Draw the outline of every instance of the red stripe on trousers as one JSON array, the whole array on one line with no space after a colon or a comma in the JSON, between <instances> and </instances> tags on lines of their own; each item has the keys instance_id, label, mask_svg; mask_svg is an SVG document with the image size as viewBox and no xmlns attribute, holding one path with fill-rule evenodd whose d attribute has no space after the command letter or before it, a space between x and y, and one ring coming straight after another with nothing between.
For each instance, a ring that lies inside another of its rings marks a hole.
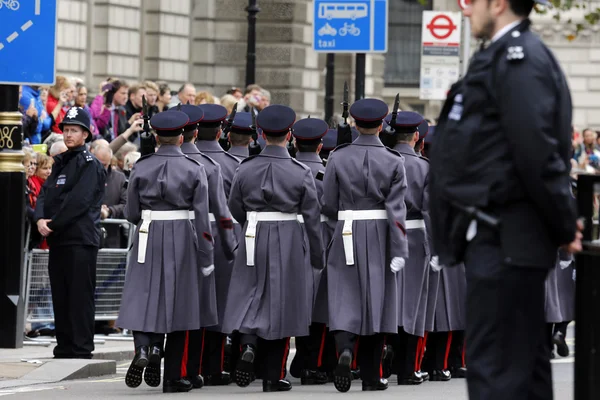
<instances>
[{"instance_id":1,"label":"red stripe on trousers","mask_svg":"<svg viewBox=\"0 0 600 400\"><path fill-rule=\"evenodd\" d=\"M423 338L421 337L419 337L417 344L414 367L414 372L416 372L418 371L420 355L420 350L423 343Z\"/></svg>"},{"instance_id":2,"label":"red stripe on trousers","mask_svg":"<svg viewBox=\"0 0 600 400\"><path fill-rule=\"evenodd\" d=\"M382 355L380 359L379 372L379 379L383 378L383 357L386 344L386 341L387 337L385 334L384 337L382 349Z\"/></svg>"},{"instance_id":3,"label":"red stripe on trousers","mask_svg":"<svg viewBox=\"0 0 600 400\"><path fill-rule=\"evenodd\" d=\"M357 359L358 351L359 347L360 337L357 337L355 344L354 349L353 359L351 368L354 370L357 370L358 366L357 365Z\"/></svg>"},{"instance_id":4,"label":"red stripe on trousers","mask_svg":"<svg viewBox=\"0 0 600 400\"><path fill-rule=\"evenodd\" d=\"M419 367L419 372L422 368L422 364L426 350L426 345L428 337L428 332L424 332L423 344L422 345L420 354Z\"/></svg>"},{"instance_id":5,"label":"red stripe on trousers","mask_svg":"<svg viewBox=\"0 0 600 400\"><path fill-rule=\"evenodd\" d=\"M224 335L222 340L221 347L220 367L220 372L224 371L224 364L225 350L225 346L227 337Z\"/></svg>"},{"instance_id":6,"label":"red stripe on trousers","mask_svg":"<svg viewBox=\"0 0 600 400\"><path fill-rule=\"evenodd\" d=\"M466 367L466 337L464 341L463 340L462 357L462 367Z\"/></svg>"},{"instance_id":7,"label":"red stripe on trousers","mask_svg":"<svg viewBox=\"0 0 600 400\"><path fill-rule=\"evenodd\" d=\"M322 359L325 345L326 337L327 326L325 325L324 324L323 330L322 337L320 345L318 358L317 362L317 366L319 369L322 365Z\"/></svg>"},{"instance_id":8,"label":"red stripe on trousers","mask_svg":"<svg viewBox=\"0 0 600 400\"><path fill-rule=\"evenodd\" d=\"M447 341L445 354L444 359L444 370L447 370L448 368L448 360L451 347L452 337L452 331L451 331L449 332L448 333L448 337Z\"/></svg>"},{"instance_id":9,"label":"red stripe on trousers","mask_svg":"<svg viewBox=\"0 0 600 400\"><path fill-rule=\"evenodd\" d=\"M289 353L290 338L287 338L285 347L284 354L281 367L281 371L280 380L284 380L285 376L287 360Z\"/></svg>"},{"instance_id":10,"label":"red stripe on trousers","mask_svg":"<svg viewBox=\"0 0 600 400\"><path fill-rule=\"evenodd\" d=\"M189 331L186 331L185 343L184 347L184 351L182 359L181 368L181 377L186 377L187 375L187 365L188 357L189 337Z\"/></svg>"}]
</instances>

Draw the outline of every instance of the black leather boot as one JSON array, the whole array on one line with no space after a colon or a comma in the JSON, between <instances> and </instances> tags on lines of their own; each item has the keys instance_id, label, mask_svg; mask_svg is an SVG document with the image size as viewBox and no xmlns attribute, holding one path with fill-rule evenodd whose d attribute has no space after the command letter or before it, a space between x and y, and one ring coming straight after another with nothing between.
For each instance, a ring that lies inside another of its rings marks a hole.
<instances>
[{"instance_id":1,"label":"black leather boot","mask_svg":"<svg viewBox=\"0 0 600 400\"><path fill-rule=\"evenodd\" d=\"M338 359L338 364L335 369L334 376L334 385L336 389L340 392L347 392L351 388L352 376L351 366L353 357L351 350L347 349L341 353Z\"/></svg>"},{"instance_id":2,"label":"black leather boot","mask_svg":"<svg viewBox=\"0 0 600 400\"><path fill-rule=\"evenodd\" d=\"M147 366L144 372L144 380L148 386L155 387L160 386L161 382L161 363L162 353L161 348L157 345L152 345L149 351L149 361Z\"/></svg>"},{"instance_id":3,"label":"black leather boot","mask_svg":"<svg viewBox=\"0 0 600 400\"><path fill-rule=\"evenodd\" d=\"M241 387L246 387L253 381L254 377L254 361L256 356L254 348L250 345L246 345L243 350L236 367L236 384Z\"/></svg>"},{"instance_id":4,"label":"black leather boot","mask_svg":"<svg viewBox=\"0 0 600 400\"><path fill-rule=\"evenodd\" d=\"M263 380L263 392L272 392L287 391L291 390L292 386L290 382L286 380L271 381L267 380Z\"/></svg>"},{"instance_id":5,"label":"black leather boot","mask_svg":"<svg viewBox=\"0 0 600 400\"><path fill-rule=\"evenodd\" d=\"M128 387L135 388L141 385L142 381L142 377L144 370L147 366L149 362L149 350L147 346L140 346L136 351L135 355L126 374L125 378L125 382Z\"/></svg>"},{"instance_id":6,"label":"black leather boot","mask_svg":"<svg viewBox=\"0 0 600 400\"><path fill-rule=\"evenodd\" d=\"M177 380L165 380L163 384L163 393L169 393L188 392L193 389L193 385L188 380L184 379Z\"/></svg>"}]
</instances>

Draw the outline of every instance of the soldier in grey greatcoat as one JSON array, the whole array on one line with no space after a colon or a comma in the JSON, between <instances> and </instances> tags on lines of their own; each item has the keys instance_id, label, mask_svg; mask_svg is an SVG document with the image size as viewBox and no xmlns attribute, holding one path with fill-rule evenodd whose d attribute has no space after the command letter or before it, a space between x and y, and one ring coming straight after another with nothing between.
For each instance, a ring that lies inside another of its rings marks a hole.
<instances>
[{"instance_id":1,"label":"soldier in grey greatcoat","mask_svg":"<svg viewBox=\"0 0 600 400\"><path fill-rule=\"evenodd\" d=\"M328 315L326 270L313 270L313 280L314 299L312 319L309 336L296 337L296 354L290 368L291 376L300 377L302 385L315 384L324 384L328 382L327 375L320 371L323 366L323 357L326 343ZM315 181L318 196L319 200L323 193L323 179L325 168L319 154L322 147L322 139L328 131L328 126L325 121L314 118L306 118L296 122L293 127L293 135L295 139L296 159L311 169L312 175ZM326 246L327 228L326 221L323 221L323 232L324 246ZM310 266L310 258L307 256L306 264Z\"/></svg>"},{"instance_id":2,"label":"soldier in grey greatcoat","mask_svg":"<svg viewBox=\"0 0 600 400\"><path fill-rule=\"evenodd\" d=\"M262 372L264 392L291 390L291 384L284 379L290 336L308 336L311 320L313 297L312 267L321 270L324 264L320 222L319 202L313 176L309 168L291 158L285 146L291 135L290 131L295 119L295 112L287 106L273 105L264 109L257 117L257 123L266 137L267 145L260 155L248 158L241 163L233 181L229 201L229 207L233 215L243 226L244 238L241 242L235 263L229 290L223 328L225 332L239 331L241 335L242 353L236 367L235 378L238 385L244 387L250 384L254 373L256 352L260 352L265 359ZM305 261L306 252L310 254L311 267ZM308 239L305 243L305 233Z\"/></svg>"},{"instance_id":3,"label":"soldier in grey greatcoat","mask_svg":"<svg viewBox=\"0 0 600 400\"><path fill-rule=\"evenodd\" d=\"M384 339L382 334L398 332L398 325L396 273L402 269L408 256L408 246L405 223L406 217L405 195L407 188L403 157L399 153L384 146L378 136L388 109L385 103L376 99L362 99L353 104L350 110L360 134L353 143L339 146L329 155L324 180L324 192L322 200L322 211L328 218L338 221L327 253L327 271L329 310L329 327L334 334L339 357L334 376L334 383L337 390L344 392L350 389L352 376L351 369L353 358L357 357L363 381L363 390L386 390L387 380L381 379L380 366ZM361 336L357 355L353 353L357 336Z\"/></svg>"},{"instance_id":4,"label":"soldier in grey greatcoat","mask_svg":"<svg viewBox=\"0 0 600 400\"><path fill-rule=\"evenodd\" d=\"M203 166L207 176L209 199L209 216L215 244L214 255L215 273L203 279L202 295L206 296L202 309L205 315L203 328L208 328L203 337L210 337L218 346L205 346L202 352L203 330L189 331L186 343L187 356L182 365L182 371L186 372L186 378L197 388L207 385L228 385L231 381L230 376L224 370L221 346L226 336L220 332L220 325L223 318L227 292L231 275L231 268L237 241L234 234L232 218L227 206L220 166L209 157L201 153L194 144L197 134L197 127L204 117L204 113L199 107L192 105L183 105L180 110L187 114L190 120L183 133L184 142L181 146L182 152L187 156L197 161ZM200 376L201 358L206 358L208 367L202 369L204 377ZM216 304L209 303L216 297ZM169 112L177 109L173 108Z\"/></svg>"},{"instance_id":5,"label":"soldier in grey greatcoat","mask_svg":"<svg viewBox=\"0 0 600 400\"><path fill-rule=\"evenodd\" d=\"M198 125L198 136L196 142L198 150L210 157L220 165L223 181L225 193L228 198L232 181L241 160L229 153L223 150L218 141L222 133L221 126L227 115L227 109L221 105L215 104L203 104L198 106L204 113L204 118Z\"/></svg>"},{"instance_id":6,"label":"soldier in grey greatcoat","mask_svg":"<svg viewBox=\"0 0 600 400\"><path fill-rule=\"evenodd\" d=\"M204 118L198 123L198 133L195 145L200 152L209 157L220 166L225 195L228 200L232 180L241 160L223 150L219 143L222 133L222 125L227 116L227 108L217 104L204 104L197 106L204 112ZM226 374L219 374L217 370L223 368L226 340L219 330L220 326L215 326L204 331L202 362L202 372L211 376L204 381L208 385L219 385L228 384L230 379ZM223 263L215 274L219 293L218 298L220 307L224 307L228 285L233 267L233 260L228 263ZM235 235L238 241L240 240L239 233L241 229L237 221L233 218ZM224 311L220 308L219 314L220 318ZM240 346L232 345L232 350ZM221 319L218 324L222 326Z\"/></svg>"},{"instance_id":7,"label":"soldier in grey greatcoat","mask_svg":"<svg viewBox=\"0 0 600 400\"><path fill-rule=\"evenodd\" d=\"M424 118L416 112L400 111L394 121L391 113L385 120L395 132L394 136L396 144L393 148L403 156L408 188L405 197L407 212L406 225L410 257L406 262L406 266L397 274L398 294L398 334L389 338L394 350L394 371L398 376L398 384L405 385L419 384L423 382L423 375L419 370L427 321L428 301L429 296L430 256L428 233L426 227L430 227L429 221L428 180L429 165L427 160L415 153L414 149L421 136L418 129Z\"/></svg>"},{"instance_id":8,"label":"soldier in grey greatcoat","mask_svg":"<svg viewBox=\"0 0 600 400\"><path fill-rule=\"evenodd\" d=\"M253 143L252 136L253 132L252 125L252 116L250 112L237 112L230 128L228 135L228 140L231 146L228 151L228 153L233 155L241 161L249 157L249 147L252 141Z\"/></svg>"},{"instance_id":9,"label":"soldier in grey greatcoat","mask_svg":"<svg viewBox=\"0 0 600 400\"><path fill-rule=\"evenodd\" d=\"M117 326L133 331L136 353L125 379L128 386L136 387L141 384L142 374L146 368L144 379L150 386L158 386L160 382L160 362L163 337L167 334L163 388L163 392L178 392L192 390L192 384L181 377L180 367L185 345L185 331L198 329L206 323L202 318L203 314L202 275L209 276L214 269L213 260L213 241L209 219L208 187L205 169L197 162L185 156L180 148L183 130L189 119L182 111L156 114L151 120L160 147L156 153L141 158L135 165L132 171L128 188L128 199L125 212L128 220L137 225L135 236L127 271Z\"/></svg>"},{"instance_id":10,"label":"soldier in grey greatcoat","mask_svg":"<svg viewBox=\"0 0 600 400\"><path fill-rule=\"evenodd\" d=\"M557 353L562 357L567 357L569 354L569 348L565 339L567 332L567 327L570 322L574 320L575 314L575 290L574 269L573 256L562 250L559 250L558 254L556 267L550 271L546 281L546 320L552 349L556 348Z\"/></svg>"}]
</instances>

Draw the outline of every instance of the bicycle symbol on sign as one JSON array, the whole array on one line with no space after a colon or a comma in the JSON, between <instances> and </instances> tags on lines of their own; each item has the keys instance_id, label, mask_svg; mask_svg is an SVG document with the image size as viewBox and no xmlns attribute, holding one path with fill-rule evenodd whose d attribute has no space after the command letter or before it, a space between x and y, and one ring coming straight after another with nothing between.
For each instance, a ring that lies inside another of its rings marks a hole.
<instances>
[{"instance_id":1,"label":"bicycle symbol on sign","mask_svg":"<svg viewBox=\"0 0 600 400\"><path fill-rule=\"evenodd\" d=\"M0 0L0 9L4 6L13 11L17 11L19 9L20 5L19 1L17 0Z\"/></svg>"},{"instance_id":2,"label":"bicycle symbol on sign","mask_svg":"<svg viewBox=\"0 0 600 400\"><path fill-rule=\"evenodd\" d=\"M338 30L338 34L341 36L345 36L348 34L354 36L359 36L361 31L353 24L344 23L344 26L342 27Z\"/></svg>"}]
</instances>

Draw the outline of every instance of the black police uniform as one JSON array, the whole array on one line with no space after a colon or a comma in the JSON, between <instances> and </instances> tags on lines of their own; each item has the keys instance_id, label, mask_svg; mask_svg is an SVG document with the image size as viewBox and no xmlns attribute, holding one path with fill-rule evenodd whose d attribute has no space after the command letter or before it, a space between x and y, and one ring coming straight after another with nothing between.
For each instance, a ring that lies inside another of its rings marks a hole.
<instances>
[{"instance_id":1,"label":"black police uniform","mask_svg":"<svg viewBox=\"0 0 600 400\"><path fill-rule=\"evenodd\" d=\"M442 265L454 265L464 260L468 287L466 315L469 322L466 331L469 397L474 400L517 399L552 399L551 371L544 319L544 283L549 269L554 266L557 248L575 239L576 215L569 180L572 106L569 90L563 73L554 56L538 37L529 30L530 20L523 20L490 45L473 56L466 76L452 87L441 113L435 140L432 146L430 191L434 246ZM501 222L494 229L492 221L484 222L480 215L475 225L463 206L472 206Z\"/></svg>"},{"instance_id":2,"label":"black police uniform","mask_svg":"<svg viewBox=\"0 0 600 400\"><path fill-rule=\"evenodd\" d=\"M54 357L59 358L91 358L94 347L94 328L96 272L97 253L100 242L100 212L105 189L106 172L101 163L82 145L54 157L54 163L51 174L43 186L36 205L35 221L42 219L51 219L47 227L53 231L46 239L50 248L48 266L55 320L57 345L54 350ZM67 114L62 125L79 125L86 129L90 138L89 127L90 123L88 114L82 108L72 107Z\"/></svg>"}]
</instances>

